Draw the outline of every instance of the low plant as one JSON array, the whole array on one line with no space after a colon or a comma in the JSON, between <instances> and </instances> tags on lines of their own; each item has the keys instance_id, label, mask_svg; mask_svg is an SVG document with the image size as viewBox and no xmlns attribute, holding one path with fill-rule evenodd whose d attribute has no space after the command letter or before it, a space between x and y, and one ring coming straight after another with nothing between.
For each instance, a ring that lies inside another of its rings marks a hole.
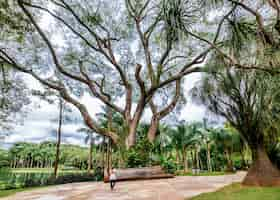
<instances>
[{"instance_id":1,"label":"low plant","mask_svg":"<svg viewBox=\"0 0 280 200\"><path fill-rule=\"evenodd\" d=\"M166 157L161 157L160 162L160 164L163 169L166 173L175 174L177 167L176 163L173 157L169 156L171 157L165 158Z\"/></svg>"}]
</instances>

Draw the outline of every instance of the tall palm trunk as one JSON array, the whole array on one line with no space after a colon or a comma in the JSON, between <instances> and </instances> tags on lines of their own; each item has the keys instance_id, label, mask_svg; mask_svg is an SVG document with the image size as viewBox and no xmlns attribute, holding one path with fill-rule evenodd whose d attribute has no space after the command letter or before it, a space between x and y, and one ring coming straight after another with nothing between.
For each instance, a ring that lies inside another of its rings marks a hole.
<instances>
[{"instance_id":1,"label":"tall palm trunk","mask_svg":"<svg viewBox=\"0 0 280 200\"><path fill-rule=\"evenodd\" d=\"M94 142L93 141L93 137L91 133L90 136L90 144L89 148L88 163L88 173L90 174L91 173L92 165L92 159L93 155L92 157L93 150L93 146Z\"/></svg>"},{"instance_id":2,"label":"tall palm trunk","mask_svg":"<svg viewBox=\"0 0 280 200\"><path fill-rule=\"evenodd\" d=\"M184 169L184 173L188 172L189 169L187 168L189 168L188 165L187 150L185 147L183 150L183 159Z\"/></svg>"},{"instance_id":3,"label":"tall palm trunk","mask_svg":"<svg viewBox=\"0 0 280 200\"><path fill-rule=\"evenodd\" d=\"M176 160L177 166L177 170L179 170L180 158L179 154L179 150L177 148L176 151Z\"/></svg>"},{"instance_id":4,"label":"tall palm trunk","mask_svg":"<svg viewBox=\"0 0 280 200\"><path fill-rule=\"evenodd\" d=\"M241 163L242 161L241 166L242 169L246 169L247 163L246 165L245 155L245 151L246 150L242 149L240 151L241 159Z\"/></svg>"},{"instance_id":5,"label":"tall palm trunk","mask_svg":"<svg viewBox=\"0 0 280 200\"><path fill-rule=\"evenodd\" d=\"M208 141L207 143L207 161L208 171L212 172L212 168L211 157L210 146Z\"/></svg>"},{"instance_id":6,"label":"tall palm trunk","mask_svg":"<svg viewBox=\"0 0 280 200\"><path fill-rule=\"evenodd\" d=\"M101 148L102 154L101 152L102 156L102 164L103 172L105 172L106 171L105 166L105 136L103 136L102 141L102 150Z\"/></svg>"},{"instance_id":7,"label":"tall palm trunk","mask_svg":"<svg viewBox=\"0 0 280 200\"><path fill-rule=\"evenodd\" d=\"M61 131L62 125L63 109L63 102L61 98L60 97L59 106L59 124L57 134L57 135L56 152L54 168L54 176L57 177L57 174L59 162L60 149L61 139Z\"/></svg>"},{"instance_id":8,"label":"tall palm trunk","mask_svg":"<svg viewBox=\"0 0 280 200\"><path fill-rule=\"evenodd\" d=\"M106 163L107 167L107 173L109 176L110 170L112 168L111 163L111 140L112 139L108 138L107 149ZM112 117L113 114L111 108L108 108L108 131L109 133L112 129L112 125L113 121L112 122L113 118L112 120L113 115Z\"/></svg>"},{"instance_id":9,"label":"tall palm trunk","mask_svg":"<svg viewBox=\"0 0 280 200\"><path fill-rule=\"evenodd\" d=\"M190 151L191 155L192 163L192 167L194 170L195 166L195 159L193 154L193 150Z\"/></svg>"},{"instance_id":10,"label":"tall palm trunk","mask_svg":"<svg viewBox=\"0 0 280 200\"><path fill-rule=\"evenodd\" d=\"M199 165L200 167L199 162L199 151L197 145L195 151L196 165L196 169L200 169L200 168Z\"/></svg>"},{"instance_id":11,"label":"tall palm trunk","mask_svg":"<svg viewBox=\"0 0 280 200\"><path fill-rule=\"evenodd\" d=\"M231 151L228 149L225 150L225 151L227 162L227 171L232 172L233 172L233 163L231 157Z\"/></svg>"}]
</instances>

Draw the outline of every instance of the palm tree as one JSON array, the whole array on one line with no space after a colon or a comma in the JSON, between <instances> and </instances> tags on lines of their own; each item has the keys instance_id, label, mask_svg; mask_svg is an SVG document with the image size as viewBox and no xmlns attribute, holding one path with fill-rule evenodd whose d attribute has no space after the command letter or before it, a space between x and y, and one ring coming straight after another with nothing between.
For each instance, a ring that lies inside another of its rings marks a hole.
<instances>
[{"instance_id":1,"label":"palm tree","mask_svg":"<svg viewBox=\"0 0 280 200\"><path fill-rule=\"evenodd\" d=\"M88 128L82 128L77 130L79 131L77 132L81 132L86 133L85 142L87 144L89 144L88 162L88 173L91 173L92 165L93 156L92 153L93 155L93 150L94 142L97 136L94 137L94 133L95 134L93 130Z\"/></svg>"},{"instance_id":2,"label":"palm tree","mask_svg":"<svg viewBox=\"0 0 280 200\"><path fill-rule=\"evenodd\" d=\"M227 69L221 67L223 64L218 57L212 64L209 64L208 68L212 69L218 65L221 66L220 70L205 76L202 82L196 86L193 92L195 99L207 106L208 109L214 113L225 118L235 129L239 131L242 136L246 141L251 149L253 162L243 183L247 185L280 185L280 171L275 167L273 165L269 159L265 149L265 130L277 121L279 117L273 117L272 111L276 109L277 101L275 98L279 92L279 81L268 75L255 71L245 72L241 70Z\"/></svg>"},{"instance_id":3,"label":"palm tree","mask_svg":"<svg viewBox=\"0 0 280 200\"><path fill-rule=\"evenodd\" d=\"M198 132L198 129L196 124L191 124L193 125L179 125L171 132L170 133L170 138L171 136L172 143L176 151L177 162L178 161L179 163L180 157L180 153L178 152L181 152L183 165L184 165L184 172L188 171L188 164L187 151L197 140L196 141L197 138L195 137Z\"/></svg>"},{"instance_id":4,"label":"palm tree","mask_svg":"<svg viewBox=\"0 0 280 200\"><path fill-rule=\"evenodd\" d=\"M57 177L57 174L59 162L60 151L61 137L61 133L63 118L63 102L62 98L59 98L59 122L57 134L56 152L55 158L54 169L54 176Z\"/></svg>"},{"instance_id":5,"label":"palm tree","mask_svg":"<svg viewBox=\"0 0 280 200\"><path fill-rule=\"evenodd\" d=\"M216 129L216 130L213 135L215 139L216 145L220 145L223 150L224 148L225 159L226 157L227 163L227 171L233 172L233 165L232 156L234 144L233 139L234 138L232 134L224 129L225 128L219 128L221 129Z\"/></svg>"},{"instance_id":6,"label":"palm tree","mask_svg":"<svg viewBox=\"0 0 280 200\"><path fill-rule=\"evenodd\" d=\"M235 152L240 152L241 158L242 164L241 162L241 167L242 169L246 169L247 165L246 163L245 156L247 149L248 146L245 140L239 132L233 127L228 123L227 122L224 126L225 131L230 132L233 138L232 143L233 141L233 148Z\"/></svg>"},{"instance_id":7,"label":"palm tree","mask_svg":"<svg viewBox=\"0 0 280 200\"><path fill-rule=\"evenodd\" d=\"M211 133L212 135L211 128L210 130L207 126L207 120L205 117L203 120L203 128L200 129L200 135L202 140L201 141L206 145L207 163L207 167L208 171L212 172L212 169L211 154L210 150L211 146Z\"/></svg>"}]
</instances>

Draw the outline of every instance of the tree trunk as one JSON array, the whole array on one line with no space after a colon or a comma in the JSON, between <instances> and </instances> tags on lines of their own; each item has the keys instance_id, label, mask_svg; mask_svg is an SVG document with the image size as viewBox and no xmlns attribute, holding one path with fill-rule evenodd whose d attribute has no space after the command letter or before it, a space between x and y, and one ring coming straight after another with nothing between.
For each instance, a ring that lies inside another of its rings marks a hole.
<instances>
[{"instance_id":1,"label":"tree trunk","mask_svg":"<svg viewBox=\"0 0 280 200\"><path fill-rule=\"evenodd\" d=\"M176 149L176 156L177 170L181 169L179 167L180 162L179 151L180 150Z\"/></svg>"},{"instance_id":2,"label":"tree trunk","mask_svg":"<svg viewBox=\"0 0 280 200\"><path fill-rule=\"evenodd\" d=\"M280 186L280 171L272 164L263 145L261 145L257 147L251 147L252 149L253 162L249 170L247 175L243 181L244 186L245 185L256 186Z\"/></svg>"},{"instance_id":3,"label":"tree trunk","mask_svg":"<svg viewBox=\"0 0 280 200\"><path fill-rule=\"evenodd\" d=\"M60 151L61 137L62 120L63 114L63 102L61 98L60 97L59 106L59 124L57 133L57 137L56 152L54 168L54 176L57 177L57 174L59 162Z\"/></svg>"},{"instance_id":4,"label":"tree trunk","mask_svg":"<svg viewBox=\"0 0 280 200\"><path fill-rule=\"evenodd\" d=\"M127 150L128 149L136 144L136 131L138 123L137 124L136 120L135 120L131 121L131 122L129 126L129 131L126 141Z\"/></svg>"},{"instance_id":5,"label":"tree trunk","mask_svg":"<svg viewBox=\"0 0 280 200\"><path fill-rule=\"evenodd\" d=\"M138 104L136 110L132 119L133 120L126 120L129 126L129 131L128 136L126 140L126 144L128 149L136 144L136 136L137 128L143 112L145 107L145 101L143 98Z\"/></svg>"},{"instance_id":6,"label":"tree trunk","mask_svg":"<svg viewBox=\"0 0 280 200\"><path fill-rule=\"evenodd\" d=\"M101 152L102 158L102 165L103 170L104 174L106 170L105 167L105 136L103 136L102 143L102 154Z\"/></svg>"},{"instance_id":7,"label":"tree trunk","mask_svg":"<svg viewBox=\"0 0 280 200\"><path fill-rule=\"evenodd\" d=\"M184 173L188 172L189 171L188 166L187 151L186 149L183 149L183 159L184 169Z\"/></svg>"},{"instance_id":8,"label":"tree trunk","mask_svg":"<svg viewBox=\"0 0 280 200\"><path fill-rule=\"evenodd\" d=\"M242 169L246 169L246 165L245 154L244 150L242 150L240 151L241 157L241 167Z\"/></svg>"},{"instance_id":9,"label":"tree trunk","mask_svg":"<svg viewBox=\"0 0 280 200\"><path fill-rule=\"evenodd\" d=\"M159 123L159 119L156 117L152 117L151 122L151 124L148 131L148 140L152 143L153 143L156 137L156 135Z\"/></svg>"},{"instance_id":10,"label":"tree trunk","mask_svg":"<svg viewBox=\"0 0 280 200\"><path fill-rule=\"evenodd\" d=\"M225 151L227 162L227 171L229 172L233 172L233 165L231 157L231 154L229 149L226 149Z\"/></svg>"},{"instance_id":11,"label":"tree trunk","mask_svg":"<svg viewBox=\"0 0 280 200\"><path fill-rule=\"evenodd\" d=\"M195 161L193 153L193 150L191 150L191 154L192 164L192 168L195 168Z\"/></svg>"},{"instance_id":12,"label":"tree trunk","mask_svg":"<svg viewBox=\"0 0 280 200\"><path fill-rule=\"evenodd\" d=\"M200 169L199 164L199 153L197 147L196 147L195 151L196 165L196 169Z\"/></svg>"},{"instance_id":13,"label":"tree trunk","mask_svg":"<svg viewBox=\"0 0 280 200\"><path fill-rule=\"evenodd\" d=\"M110 169L111 171L109 164L110 166L109 162L109 158L110 148L110 141L108 137L108 139L106 151L106 172L109 176L110 174Z\"/></svg>"},{"instance_id":14,"label":"tree trunk","mask_svg":"<svg viewBox=\"0 0 280 200\"><path fill-rule=\"evenodd\" d=\"M208 141L207 143L207 161L208 171L212 172L212 168L211 157L210 147Z\"/></svg>"},{"instance_id":15,"label":"tree trunk","mask_svg":"<svg viewBox=\"0 0 280 200\"><path fill-rule=\"evenodd\" d=\"M89 148L88 163L88 173L90 174L91 173L92 165L92 157L93 143L93 137L91 133L90 138L90 144Z\"/></svg>"}]
</instances>

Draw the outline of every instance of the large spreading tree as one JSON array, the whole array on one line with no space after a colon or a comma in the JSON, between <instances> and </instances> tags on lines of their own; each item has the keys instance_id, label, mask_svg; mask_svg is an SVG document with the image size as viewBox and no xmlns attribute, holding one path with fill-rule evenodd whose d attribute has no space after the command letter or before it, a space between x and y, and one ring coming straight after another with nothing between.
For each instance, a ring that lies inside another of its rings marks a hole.
<instances>
[{"instance_id":1,"label":"large spreading tree","mask_svg":"<svg viewBox=\"0 0 280 200\"><path fill-rule=\"evenodd\" d=\"M75 0L71 1L59 0L12 0L1 2L0 7L1 16L0 60L6 64L32 76L45 86L58 92L63 99L77 108L80 112L87 126L97 133L107 136L116 142L119 138L116 133L103 129L94 119L89 112L88 107L81 102L80 97L85 93L91 94L93 98L100 100L104 104L122 115L128 127L126 142L128 147L134 145L136 140L136 129L147 105L152 109L153 115L149 136L150 141L154 141L157 123L173 110L178 100L183 77L191 73L204 71L197 65L204 62L211 49L222 57L227 66L232 66L250 69L255 68L269 71L279 65L277 57L279 30L279 1L258 1L253 4L249 1L222 0L216 1L172 0L130 0L102 1L98 0L86 1ZM250 55L262 57L262 62L254 62L250 59L244 59L249 54L242 54L243 59L238 58L236 52L240 52L239 38L244 39L245 33L253 33L254 39L247 43L247 48L251 49ZM165 106L156 106L157 96L165 88L173 95L167 102ZM227 32L227 27L231 27L234 32ZM228 48L229 44L234 48Z\"/></svg>"},{"instance_id":2,"label":"large spreading tree","mask_svg":"<svg viewBox=\"0 0 280 200\"><path fill-rule=\"evenodd\" d=\"M44 1L38 0L14 0L1 3L1 13L7 19L1 30L5 33L0 42L0 59L8 65L30 75L45 86L57 91L65 101L75 106L80 112L87 126L97 133L107 136L116 142L119 136L115 133L102 129L89 112L88 108L81 102L80 97L86 92L123 116L129 128L126 141L129 148L136 142L136 130L146 105L150 105L154 113L155 119L159 120L168 114L176 105L183 77L191 73L204 70L196 65L202 63L211 49L215 49L225 17L231 13L234 8L229 8L226 14L218 17L219 23L209 23L207 19L209 7L202 1L179 0L171 1L154 0L82 1L77 0L73 1L55 0ZM156 110L153 99L160 90L167 88L174 96L165 108ZM214 34L210 36L204 33L207 26L212 29ZM154 137L151 132L151 142ZM123 105L117 103L123 101Z\"/></svg>"}]
</instances>

